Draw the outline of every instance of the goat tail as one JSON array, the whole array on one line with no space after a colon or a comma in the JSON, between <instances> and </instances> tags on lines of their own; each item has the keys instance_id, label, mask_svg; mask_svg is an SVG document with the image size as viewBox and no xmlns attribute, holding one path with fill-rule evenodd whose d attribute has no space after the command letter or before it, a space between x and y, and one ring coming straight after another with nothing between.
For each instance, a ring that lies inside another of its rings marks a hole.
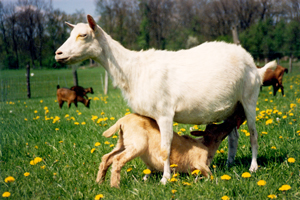
<instances>
[{"instance_id":1,"label":"goat tail","mask_svg":"<svg viewBox=\"0 0 300 200\"><path fill-rule=\"evenodd\" d=\"M272 69L272 70L276 69L277 65L277 64L276 60L274 60L272 61L267 63L264 67L260 68L258 68L258 71L261 78L261 85L263 84L263 80L265 75L265 73L267 70L268 69Z\"/></svg>"},{"instance_id":2,"label":"goat tail","mask_svg":"<svg viewBox=\"0 0 300 200\"><path fill-rule=\"evenodd\" d=\"M103 136L107 137L107 138L112 136L114 134L120 129L121 129L121 119L116 122L116 123L103 133Z\"/></svg>"},{"instance_id":3,"label":"goat tail","mask_svg":"<svg viewBox=\"0 0 300 200\"><path fill-rule=\"evenodd\" d=\"M57 85L57 89L61 88L59 87L61 86Z\"/></svg>"}]
</instances>

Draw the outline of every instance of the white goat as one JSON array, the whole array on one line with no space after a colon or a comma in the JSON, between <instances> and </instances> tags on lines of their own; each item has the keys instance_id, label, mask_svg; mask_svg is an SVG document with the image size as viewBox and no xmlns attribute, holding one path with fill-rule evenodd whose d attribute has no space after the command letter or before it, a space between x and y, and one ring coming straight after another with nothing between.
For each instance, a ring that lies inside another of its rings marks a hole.
<instances>
[{"instance_id":1,"label":"white goat","mask_svg":"<svg viewBox=\"0 0 300 200\"><path fill-rule=\"evenodd\" d=\"M269 63L261 69L257 69L251 55L240 46L219 42L208 42L188 50L182 50L174 52L168 51L151 50L138 52L128 50L114 40L99 27L91 16L87 15L88 24L80 23L76 25L66 23L73 28L69 38L56 52L55 59L59 62L71 64L90 58L100 63L108 72L111 76L114 84L120 88L130 107L139 114L153 118L157 121L161 134L161 147L164 154L164 171L161 183L165 184L170 177L170 162L169 158L173 133L173 120L180 123L199 124L207 124L228 118L234 111L238 102L242 104L246 115L252 150L252 159L250 171L256 171L258 167L257 162L257 154L258 150L257 135L255 124L256 104L262 79L267 68L276 67L276 62ZM237 148L238 133L236 127L229 136L229 144L228 163L233 162Z\"/></svg>"}]
</instances>

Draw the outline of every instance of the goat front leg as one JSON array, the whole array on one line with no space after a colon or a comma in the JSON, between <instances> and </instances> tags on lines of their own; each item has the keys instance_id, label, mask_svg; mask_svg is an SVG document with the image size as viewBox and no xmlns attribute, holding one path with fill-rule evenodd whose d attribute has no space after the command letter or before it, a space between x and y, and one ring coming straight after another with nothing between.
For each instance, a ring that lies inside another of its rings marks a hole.
<instances>
[{"instance_id":1,"label":"goat front leg","mask_svg":"<svg viewBox=\"0 0 300 200\"><path fill-rule=\"evenodd\" d=\"M160 182L164 185L165 185L170 178L171 177L170 162L170 157L171 145L173 137L173 125L172 127L173 122L173 118L171 117L162 117L157 120L157 121L161 135L161 155L163 159L164 163L164 167L163 176Z\"/></svg>"},{"instance_id":2,"label":"goat front leg","mask_svg":"<svg viewBox=\"0 0 300 200\"><path fill-rule=\"evenodd\" d=\"M237 130L237 127L235 127L228 136L228 156L227 163L228 167L232 165L234 162L235 157L236 155L238 144L239 134Z\"/></svg>"}]
</instances>

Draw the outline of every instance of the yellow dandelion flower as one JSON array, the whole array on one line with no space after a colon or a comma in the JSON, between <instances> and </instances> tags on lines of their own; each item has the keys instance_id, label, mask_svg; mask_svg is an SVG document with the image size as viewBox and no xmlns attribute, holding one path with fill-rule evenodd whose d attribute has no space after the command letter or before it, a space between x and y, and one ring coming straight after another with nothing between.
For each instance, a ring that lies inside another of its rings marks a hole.
<instances>
[{"instance_id":1,"label":"yellow dandelion flower","mask_svg":"<svg viewBox=\"0 0 300 200\"><path fill-rule=\"evenodd\" d=\"M290 163L294 163L295 161L295 159L293 158L288 158L288 162Z\"/></svg>"},{"instance_id":2,"label":"yellow dandelion flower","mask_svg":"<svg viewBox=\"0 0 300 200\"><path fill-rule=\"evenodd\" d=\"M35 146L36 149L38 149L38 146Z\"/></svg>"},{"instance_id":3,"label":"yellow dandelion flower","mask_svg":"<svg viewBox=\"0 0 300 200\"><path fill-rule=\"evenodd\" d=\"M91 153L95 153L93 152L97 149L93 148L91 149Z\"/></svg>"},{"instance_id":4,"label":"yellow dandelion flower","mask_svg":"<svg viewBox=\"0 0 300 200\"><path fill-rule=\"evenodd\" d=\"M213 180L214 178L213 174L212 176L211 174L210 179Z\"/></svg>"},{"instance_id":5,"label":"yellow dandelion flower","mask_svg":"<svg viewBox=\"0 0 300 200\"><path fill-rule=\"evenodd\" d=\"M79 122L76 122L73 124L78 125L79 125Z\"/></svg>"},{"instance_id":6,"label":"yellow dandelion flower","mask_svg":"<svg viewBox=\"0 0 300 200\"><path fill-rule=\"evenodd\" d=\"M111 143L107 141L106 140L104 144L108 144L107 145Z\"/></svg>"},{"instance_id":7,"label":"yellow dandelion flower","mask_svg":"<svg viewBox=\"0 0 300 200\"><path fill-rule=\"evenodd\" d=\"M100 142L96 142L95 145L96 147L101 145L101 143Z\"/></svg>"},{"instance_id":8,"label":"yellow dandelion flower","mask_svg":"<svg viewBox=\"0 0 300 200\"><path fill-rule=\"evenodd\" d=\"M4 192L2 195L2 197L6 198L11 196L11 193L9 192Z\"/></svg>"},{"instance_id":9,"label":"yellow dandelion flower","mask_svg":"<svg viewBox=\"0 0 300 200\"><path fill-rule=\"evenodd\" d=\"M170 191L173 193L174 194L178 191L174 189Z\"/></svg>"},{"instance_id":10,"label":"yellow dandelion flower","mask_svg":"<svg viewBox=\"0 0 300 200\"><path fill-rule=\"evenodd\" d=\"M220 151L220 153L224 153L225 152L222 148Z\"/></svg>"},{"instance_id":11,"label":"yellow dandelion flower","mask_svg":"<svg viewBox=\"0 0 300 200\"><path fill-rule=\"evenodd\" d=\"M247 178L251 177L251 174L248 172L244 172L242 175L243 178Z\"/></svg>"},{"instance_id":12,"label":"yellow dandelion flower","mask_svg":"<svg viewBox=\"0 0 300 200\"><path fill-rule=\"evenodd\" d=\"M29 172L25 172L24 175L25 177L26 175L26 177L30 175L30 173Z\"/></svg>"},{"instance_id":13,"label":"yellow dandelion flower","mask_svg":"<svg viewBox=\"0 0 300 200\"><path fill-rule=\"evenodd\" d=\"M114 147L114 144L111 144L110 147Z\"/></svg>"},{"instance_id":14,"label":"yellow dandelion flower","mask_svg":"<svg viewBox=\"0 0 300 200\"><path fill-rule=\"evenodd\" d=\"M274 121L271 119L269 119L266 121L266 125L268 125L272 123Z\"/></svg>"},{"instance_id":15,"label":"yellow dandelion flower","mask_svg":"<svg viewBox=\"0 0 300 200\"><path fill-rule=\"evenodd\" d=\"M28 121L28 119L26 118L23 119L26 121Z\"/></svg>"},{"instance_id":16,"label":"yellow dandelion flower","mask_svg":"<svg viewBox=\"0 0 300 200\"><path fill-rule=\"evenodd\" d=\"M181 128L180 131L183 132L187 130L185 128Z\"/></svg>"},{"instance_id":17,"label":"yellow dandelion flower","mask_svg":"<svg viewBox=\"0 0 300 200\"><path fill-rule=\"evenodd\" d=\"M106 114L102 111L101 114L102 115Z\"/></svg>"},{"instance_id":18,"label":"yellow dandelion flower","mask_svg":"<svg viewBox=\"0 0 300 200\"><path fill-rule=\"evenodd\" d=\"M273 146L270 148L276 150L277 149L276 146Z\"/></svg>"},{"instance_id":19,"label":"yellow dandelion flower","mask_svg":"<svg viewBox=\"0 0 300 200\"><path fill-rule=\"evenodd\" d=\"M63 141L59 141L59 143L63 143Z\"/></svg>"},{"instance_id":20,"label":"yellow dandelion flower","mask_svg":"<svg viewBox=\"0 0 300 200\"><path fill-rule=\"evenodd\" d=\"M232 178L228 175L224 175L220 177L222 178L220 179L225 180L230 180Z\"/></svg>"},{"instance_id":21,"label":"yellow dandelion flower","mask_svg":"<svg viewBox=\"0 0 300 200\"><path fill-rule=\"evenodd\" d=\"M69 116L69 114L67 114L66 113L65 118L68 118Z\"/></svg>"},{"instance_id":22,"label":"yellow dandelion flower","mask_svg":"<svg viewBox=\"0 0 300 200\"><path fill-rule=\"evenodd\" d=\"M60 128L55 128L56 131L60 130L58 129Z\"/></svg>"},{"instance_id":23,"label":"yellow dandelion flower","mask_svg":"<svg viewBox=\"0 0 300 200\"><path fill-rule=\"evenodd\" d=\"M173 164L169 166L171 167L169 168L175 168L179 166L177 164Z\"/></svg>"},{"instance_id":24,"label":"yellow dandelion flower","mask_svg":"<svg viewBox=\"0 0 300 200\"><path fill-rule=\"evenodd\" d=\"M85 122L80 123L83 125L84 125L87 123Z\"/></svg>"},{"instance_id":25,"label":"yellow dandelion flower","mask_svg":"<svg viewBox=\"0 0 300 200\"><path fill-rule=\"evenodd\" d=\"M39 168L44 169L45 169L46 166L44 165Z\"/></svg>"},{"instance_id":26,"label":"yellow dandelion flower","mask_svg":"<svg viewBox=\"0 0 300 200\"><path fill-rule=\"evenodd\" d=\"M114 135L112 138L116 139L118 136Z\"/></svg>"},{"instance_id":27,"label":"yellow dandelion flower","mask_svg":"<svg viewBox=\"0 0 300 200\"><path fill-rule=\"evenodd\" d=\"M281 139L284 137L280 136L278 137Z\"/></svg>"},{"instance_id":28,"label":"yellow dandelion flower","mask_svg":"<svg viewBox=\"0 0 300 200\"><path fill-rule=\"evenodd\" d=\"M43 103L43 100L40 100L40 103Z\"/></svg>"},{"instance_id":29,"label":"yellow dandelion flower","mask_svg":"<svg viewBox=\"0 0 300 200\"><path fill-rule=\"evenodd\" d=\"M175 173L175 175L174 173L172 177L175 178L179 175L179 173Z\"/></svg>"},{"instance_id":30,"label":"yellow dandelion flower","mask_svg":"<svg viewBox=\"0 0 300 200\"><path fill-rule=\"evenodd\" d=\"M281 118L286 119L288 117L285 115Z\"/></svg>"},{"instance_id":31,"label":"yellow dandelion flower","mask_svg":"<svg viewBox=\"0 0 300 200\"><path fill-rule=\"evenodd\" d=\"M105 197L104 196L103 194L99 194L95 196L95 200L99 200Z\"/></svg>"},{"instance_id":32,"label":"yellow dandelion flower","mask_svg":"<svg viewBox=\"0 0 300 200\"><path fill-rule=\"evenodd\" d=\"M269 134L267 132L263 131L262 134Z\"/></svg>"},{"instance_id":33,"label":"yellow dandelion flower","mask_svg":"<svg viewBox=\"0 0 300 200\"><path fill-rule=\"evenodd\" d=\"M260 108L256 107L256 111L259 111L259 109Z\"/></svg>"},{"instance_id":34,"label":"yellow dandelion flower","mask_svg":"<svg viewBox=\"0 0 300 200\"><path fill-rule=\"evenodd\" d=\"M272 199L276 199L278 197L274 194L271 194L267 196L268 198Z\"/></svg>"},{"instance_id":35,"label":"yellow dandelion flower","mask_svg":"<svg viewBox=\"0 0 300 200\"><path fill-rule=\"evenodd\" d=\"M214 165L213 164L213 168L216 168L218 166Z\"/></svg>"},{"instance_id":36,"label":"yellow dandelion flower","mask_svg":"<svg viewBox=\"0 0 300 200\"><path fill-rule=\"evenodd\" d=\"M14 182L15 180L15 178L11 176L7 176L9 177L5 178L5 182L8 183Z\"/></svg>"},{"instance_id":37,"label":"yellow dandelion flower","mask_svg":"<svg viewBox=\"0 0 300 200\"><path fill-rule=\"evenodd\" d=\"M58 175L56 174L58 173L53 173L54 176Z\"/></svg>"},{"instance_id":38,"label":"yellow dandelion flower","mask_svg":"<svg viewBox=\"0 0 300 200\"><path fill-rule=\"evenodd\" d=\"M200 172L201 174L201 171L197 169L193 171L192 174L192 175L196 174L197 176Z\"/></svg>"},{"instance_id":39,"label":"yellow dandelion flower","mask_svg":"<svg viewBox=\"0 0 300 200\"><path fill-rule=\"evenodd\" d=\"M150 169L147 169L143 170L143 173L147 175L147 174L151 174L151 170Z\"/></svg>"},{"instance_id":40,"label":"yellow dandelion flower","mask_svg":"<svg viewBox=\"0 0 300 200\"><path fill-rule=\"evenodd\" d=\"M173 123L173 126L178 126L178 123Z\"/></svg>"},{"instance_id":41,"label":"yellow dandelion flower","mask_svg":"<svg viewBox=\"0 0 300 200\"><path fill-rule=\"evenodd\" d=\"M263 180L259 180L257 183L257 185L262 186L266 185L266 181Z\"/></svg>"},{"instance_id":42,"label":"yellow dandelion flower","mask_svg":"<svg viewBox=\"0 0 300 200\"><path fill-rule=\"evenodd\" d=\"M129 172L132 171L132 168L129 168L125 171Z\"/></svg>"},{"instance_id":43,"label":"yellow dandelion flower","mask_svg":"<svg viewBox=\"0 0 300 200\"><path fill-rule=\"evenodd\" d=\"M278 189L281 191L286 191L291 189L291 186L289 185L283 185Z\"/></svg>"},{"instance_id":44,"label":"yellow dandelion flower","mask_svg":"<svg viewBox=\"0 0 300 200\"><path fill-rule=\"evenodd\" d=\"M115 118L113 117L111 117L110 120L115 120Z\"/></svg>"},{"instance_id":45,"label":"yellow dandelion flower","mask_svg":"<svg viewBox=\"0 0 300 200\"><path fill-rule=\"evenodd\" d=\"M229 200L230 198L229 197L225 195L224 197L223 195L221 199L224 200Z\"/></svg>"},{"instance_id":46,"label":"yellow dandelion flower","mask_svg":"<svg viewBox=\"0 0 300 200\"><path fill-rule=\"evenodd\" d=\"M183 182L183 185L190 186L192 184L188 182Z\"/></svg>"},{"instance_id":47,"label":"yellow dandelion flower","mask_svg":"<svg viewBox=\"0 0 300 200\"><path fill-rule=\"evenodd\" d=\"M176 178L172 178L168 181L173 182L177 182L177 179Z\"/></svg>"}]
</instances>

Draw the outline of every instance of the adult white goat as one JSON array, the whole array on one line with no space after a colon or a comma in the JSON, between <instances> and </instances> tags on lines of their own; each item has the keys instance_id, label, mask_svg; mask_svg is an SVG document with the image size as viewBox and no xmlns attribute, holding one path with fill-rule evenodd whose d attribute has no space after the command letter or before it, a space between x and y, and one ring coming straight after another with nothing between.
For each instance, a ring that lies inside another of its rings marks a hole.
<instances>
[{"instance_id":1,"label":"adult white goat","mask_svg":"<svg viewBox=\"0 0 300 200\"><path fill-rule=\"evenodd\" d=\"M258 147L256 126L255 128L256 104L262 79L267 68L276 67L276 62L271 62L261 69L257 69L251 55L239 46L222 42L209 42L190 49L173 52L169 51L152 50L136 52L128 50L114 40L98 26L91 16L87 15L88 24L80 23L76 25L66 23L73 28L69 38L56 52L55 59L59 62L71 64L90 58L100 63L112 77L114 85L118 86L121 90L130 107L139 114L155 119L158 124L161 134L161 147L164 160L164 172L161 181L164 185L170 177L170 148L173 135L173 120L180 123L199 124L207 124L225 119L232 115L238 102L242 104L247 120L252 150L252 159L250 171L256 171L258 167L257 162L257 155ZM238 134L235 128L229 136L229 147L228 162L233 163L237 147Z\"/></svg>"}]
</instances>

